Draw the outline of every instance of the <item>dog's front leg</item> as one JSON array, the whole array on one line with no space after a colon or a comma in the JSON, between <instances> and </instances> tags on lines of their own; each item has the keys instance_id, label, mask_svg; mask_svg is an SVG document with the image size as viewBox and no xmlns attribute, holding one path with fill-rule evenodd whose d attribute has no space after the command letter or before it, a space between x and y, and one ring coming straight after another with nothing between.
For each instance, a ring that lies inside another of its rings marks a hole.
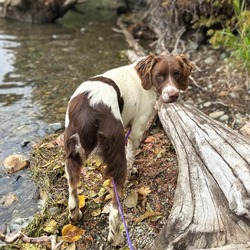
<instances>
[{"instance_id":1,"label":"dog's front leg","mask_svg":"<svg viewBox=\"0 0 250 250\"><path fill-rule=\"evenodd\" d=\"M130 175L133 174L137 173L137 169L138 168L134 167L134 163L136 152L140 144L143 134L144 131L143 130L141 124L138 123L137 125L136 123L132 125L131 130L130 137L129 135L128 142L126 148L126 152L127 166L128 176L132 176Z\"/></svg>"}]
</instances>

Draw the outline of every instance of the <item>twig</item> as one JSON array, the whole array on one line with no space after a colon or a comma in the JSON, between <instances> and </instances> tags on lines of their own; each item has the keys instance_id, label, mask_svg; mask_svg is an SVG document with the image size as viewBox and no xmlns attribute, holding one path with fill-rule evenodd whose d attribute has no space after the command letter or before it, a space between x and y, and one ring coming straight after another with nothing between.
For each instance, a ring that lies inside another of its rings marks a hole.
<instances>
[{"instance_id":1,"label":"twig","mask_svg":"<svg viewBox=\"0 0 250 250\"><path fill-rule=\"evenodd\" d=\"M51 249L52 250L59 250L61 245L63 242L64 241L60 241L58 244L55 236L43 236L35 238L32 238L27 236L23 233L20 230L19 232L9 235L4 235L4 234L0 232L0 240L7 244L13 243L18 240L22 240L24 243L39 244L45 245L46 247Z\"/></svg>"},{"instance_id":2,"label":"twig","mask_svg":"<svg viewBox=\"0 0 250 250\"><path fill-rule=\"evenodd\" d=\"M188 77L191 79L193 85L198 88L202 90L204 89L195 81L195 79L191 76Z\"/></svg>"}]
</instances>

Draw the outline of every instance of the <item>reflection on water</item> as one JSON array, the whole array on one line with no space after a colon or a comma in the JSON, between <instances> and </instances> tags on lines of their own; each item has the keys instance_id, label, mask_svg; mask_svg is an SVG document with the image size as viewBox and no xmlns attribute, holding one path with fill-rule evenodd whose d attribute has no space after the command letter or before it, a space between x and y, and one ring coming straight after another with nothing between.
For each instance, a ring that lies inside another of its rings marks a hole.
<instances>
[{"instance_id":1,"label":"reflection on water","mask_svg":"<svg viewBox=\"0 0 250 250\"><path fill-rule=\"evenodd\" d=\"M37 26L10 21L0 19L0 135L0 176L4 174L1 172L3 160L6 156L19 152L28 154L31 144L47 134L48 123L64 122L64 115L68 100L78 85L85 79L109 69L127 63L119 58L120 51L126 49L126 45L122 35L113 32L112 28L115 24L116 14L115 9L105 8L101 10L95 10L95 1L91 0L81 7L85 14L69 13L56 24L41 25ZM0 189L7 185L12 185L13 181L20 173L8 178L4 177L0 178ZM3 209L0 204L0 224L5 222ZM25 140L31 141L27 147L21 147L21 143ZM32 183L26 184L26 190L34 188ZM4 192L0 192L0 199L10 189L6 188ZM23 195L22 199L27 197Z\"/></svg>"}]
</instances>

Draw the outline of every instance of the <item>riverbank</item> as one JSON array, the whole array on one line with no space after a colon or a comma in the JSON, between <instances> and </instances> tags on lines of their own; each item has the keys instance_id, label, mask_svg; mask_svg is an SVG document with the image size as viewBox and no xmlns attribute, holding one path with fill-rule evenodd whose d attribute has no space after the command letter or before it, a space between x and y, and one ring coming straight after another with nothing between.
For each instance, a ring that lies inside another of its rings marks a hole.
<instances>
[{"instance_id":1,"label":"riverbank","mask_svg":"<svg viewBox=\"0 0 250 250\"><path fill-rule=\"evenodd\" d=\"M171 208L178 174L176 156L174 151L160 124L157 123L138 152L135 163L138 169L138 175L129 180L127 187L126 197L123 201L124 214L129 228L134 249L149 249L155 238L163 226ZM234 68L229 62L225 52L211 48L207 43L187 54L197 68L192 75L192 79L189 89L182 95L185 101L197 107L213 118L236 130L240 129L249 122L249 78L245 77L247 73ZM41 195L45 202L44 209L26 229L26 233L33 236L40 236L44 234L53 234L61 236L63 226L67 224L67 188L64 170L64 154L62 148L55 142L59 133L45 138L39 144L35 146L31 156L31 168L33 175L41 191ZM107 183L103 182L99 160L93 160L82 170L82 181L79 187L79 195L85 196L85 204L83 208L83 219L78 226L86 231L79 241L75 243L64 243L64 249L103 249L111 249L107 242L108 224L106 210L109 199L109 188ZM118 249L127 249L126 242Z\"/></svg>"}]
</instances>

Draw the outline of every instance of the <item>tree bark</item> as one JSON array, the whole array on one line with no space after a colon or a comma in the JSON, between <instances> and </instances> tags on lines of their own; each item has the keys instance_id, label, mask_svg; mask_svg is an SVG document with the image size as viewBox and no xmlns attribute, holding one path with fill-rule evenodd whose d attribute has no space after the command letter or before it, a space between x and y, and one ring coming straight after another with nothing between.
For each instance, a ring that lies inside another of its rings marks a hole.
<instances>
[{"instance_id":1,"label":"tree bark","mask_svg":"<svg viewBox=\"0 0 250 250\"><path fill-rule=\"evenodd\" d=\"M154 248L158 250L169 249L250 249L250 141L236 132L211 119L207 116L195 108L190 106L177 103L179 104L164 104L160 106L159 115L160 120L167 134L175 148L177 154L179 165L179 172L176 192L173 207L164 227L156 239Z\"/></svg>"}]
</instances>

